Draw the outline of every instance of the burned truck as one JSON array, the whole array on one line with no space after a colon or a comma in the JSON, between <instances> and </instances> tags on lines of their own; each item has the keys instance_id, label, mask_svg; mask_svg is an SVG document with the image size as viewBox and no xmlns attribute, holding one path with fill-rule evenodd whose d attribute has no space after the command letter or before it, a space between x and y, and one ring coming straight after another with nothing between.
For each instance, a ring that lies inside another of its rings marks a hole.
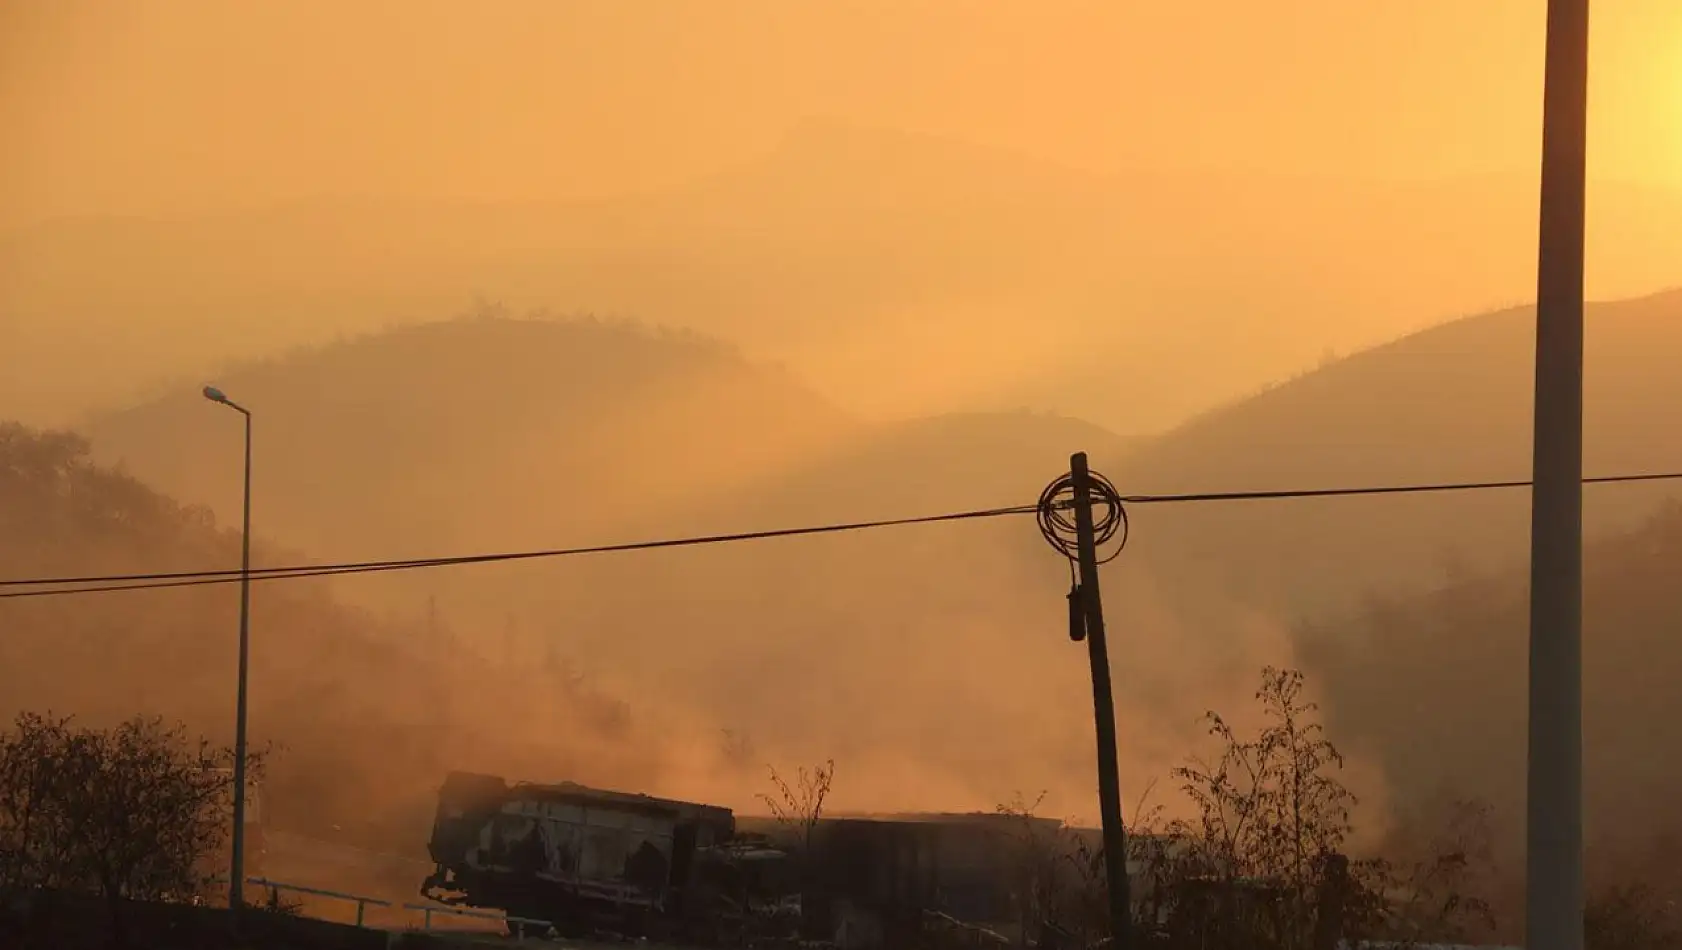
<instances>
[{"instance_id":1,"label":"burned truck","mask_svg":"<svg viewBox=\"0 0 1682 950\"><path fill-rule=\"evenodd\" d=\"M569 782L556 784L508 783L497 777L454 771L441 787L429 850L436 867L420 888L424 898L442 903L502 910L509 916L550 922L564 936L606 931L631 936L679 936L708 942L725 931L772 915L779 904L777 878L784 853L736 833L734 815L728 808L592 788Z\"/></svg>"}]
</instances>

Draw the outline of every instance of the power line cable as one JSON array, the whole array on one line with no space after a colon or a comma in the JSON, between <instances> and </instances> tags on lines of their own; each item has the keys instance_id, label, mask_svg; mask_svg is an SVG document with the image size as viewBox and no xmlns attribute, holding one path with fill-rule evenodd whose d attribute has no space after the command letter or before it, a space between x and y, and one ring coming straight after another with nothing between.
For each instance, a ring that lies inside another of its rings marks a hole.
<instances>
[{"instance_id":1,"label":"power line cable","mask_svg":"<svg viewBox=\"0 0 1682 950\"><path fill-rule=\"evenodd\" d=\"M583 555L641 551L906 526L963 521L1033 513L1036 506L1024 505L893 519L853 522L590 546L400 560L370 561L255 569L250 572L252 581L329 576ZM178 587L237 582L245 575L239 570L226 570L6 580L0 582L0 587L40 586L52 589L0 592L0 599L51 595ZM119 586L69 586L90 584Z\"/></svg>"},{"instance_id":2,"label":"power line cable","mask_svg":"<svg viewBox=\"0 0 1682 950\"><path fill-rule=\"evenodd\" d=\"M619 553L952 522L1042 513L1042 504L981 509L923 516L589 546L400 560L351 562L252 569L252 581L333 576L596 554ZM1129 505L1230 502L1458 492L1525 488L1534 484L1529 480L1509 480L1314 489L1123 495L1120 502ZM240 570L220 570L0 580L0 588L39 587L48 589L0 591L0 599L174 588L236 582L243 576ZM1590 477L1583 479L1584 485L1682 480L1682 471Z\"/></svg>"},{"instance_id":3,"label":"power line cable","mask_svg":"<svg viewBox=\"0 0 1682 950\"><path fill-rule=\"evenodd\" d=\"M1505 489L1528 488L1534 486L1531 480L1448 483L1299 490L1280 490L1119 496L1125 504L1155 504L1340 497L1350 496L1416 494ZM1665 472L1586 477L1581 480L1584 485L1682 480L1682 472Z\"/></svg>"}]
</instances>

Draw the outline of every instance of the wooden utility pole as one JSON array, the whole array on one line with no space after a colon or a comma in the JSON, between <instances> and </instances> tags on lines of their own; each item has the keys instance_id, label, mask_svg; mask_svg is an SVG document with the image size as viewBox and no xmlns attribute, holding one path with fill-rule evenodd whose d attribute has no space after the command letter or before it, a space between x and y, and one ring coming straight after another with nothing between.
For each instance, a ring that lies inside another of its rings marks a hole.
<instances>
[{"instance_id":1,"label":"wooden utility pole","mask_svg":"<svg viewBox=\"0 0 1682 950\"><path fill-rule=\"evenodd\" d=\"M1533 950L1581 950L1584 940L1581 617L1582 559L1582 457L1586 136L1589 0L1549 0L1547 8L1535 365L1528 729L1526 946Z\"/></svg>"},{"instance_id":2,"label":"wooden utility pole","mask_svg":"<svg viewBox=\"0 0 1682 950\"><path fill-rule=\"evenodd\" d=\"M1093 484L1085 452L1072 455L1070 467L1076 523L1078 582L1077 593L1089 651L1095 714L1099 792L1113 945L1119 950L1131 950L1130 887L1127 871L1126 831L1122 813L1113 696L1099 583L1093 507Z\"/></svg>"}]
</instances>

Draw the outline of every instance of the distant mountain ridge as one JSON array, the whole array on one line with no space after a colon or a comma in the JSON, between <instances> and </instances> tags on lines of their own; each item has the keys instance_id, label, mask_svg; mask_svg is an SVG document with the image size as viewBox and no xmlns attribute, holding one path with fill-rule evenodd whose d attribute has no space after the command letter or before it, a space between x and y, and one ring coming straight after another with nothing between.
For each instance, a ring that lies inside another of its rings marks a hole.
<instances>
[{"instance_id":1,"label":"distant mountain ridge","mask_svg":"<svg viewBox=\"0 0 1682 950\"><path fill-rule=\"evenodd\" d=\"M1341 359L1252 397L1203 415L1139 449L1113 477L1133 492L1189 492L1378 486L1525 479L1530 473L1534 308L1524 307L1459 319ZM1436 586L1447 569L1493 569L1523 558L1527 536L1528 495L1517 491L1214 505L1139 514L1141 537L1161 535L1152 545L1168 573L1213 583L1297 617L1346 608L1366 594ZM1668 355L1682 349L1682 290L1593 304L1588 307L1585 382L1585 474L1593 475L1682 471L1682 446L1663 437L1682 428L1682 379L1673 372ZM1586 527L1592 535L1626 530L1682 486L1661 484L1589 487L1586 497Z\"/></svg>"},{"instance_id":2,"label":"distant mountain ridge","mask_svg":"<svg viewBox=\"0 0 1682 950\"><path fill-rule=\"evenodd\" d=\"M1531 314L1517 309L1465 318L1337 361L1152 440L1124 440L1082 419L1044 413L957 413L887 424L859 420L781 372L707 339L606 322L513 319L493 313L307 349L217 379L258 411L258 526L315 557L404 557L671 538L1025 504L1082 449L1127 494L1396 484L1401 482L1524 477L1528 464ZM1089 787L1089 711L1059 698L1081 693L1084 661L1063 630L1068 569L1023 515L960 523L345 579L344 592L411 622L432 605L482 647L537 657L557 648L596 674L603 689L692 722L742 731L785 754L850 761L859 808L890 807L908 794L952 808L986 808L1015 786L1052 787L1078 812ZM1523 558L1525 496L1511 493L1131 507L1130 545L1105 576L1132 774L1161 774L1195 742L1201 709L1243 699L1261 663L1327 663L1324 638L1371 636L1360 624L1339 625L1373 597L1405 600ZM1675 430L1682 386L1664 360L1681 328L1682 293L1593 305L1590 312L1589 455L1591 470L1682 469L1682 459L1653 434ZM97 452L170 491L210 501L225 518L237 503L238 426L188 387L91 424ZM1590 532L1601 536L1638 523L1676 489L1662 485L1591 489Z\"/></svg>"},{"instance_id":3,"label":"distant mountain ridge","mask_svg":"<svg viewBox=\"0 0 1682 950\"><path fill-rule=\"evenodd\" d=\"M500 297L518 310L548 306L632 315L735 340L756 356L787 362L829 399L868 415L1043 407L1132 434L1162 430L1198 410L1311 362L1322 350L1391 337L1433 315L1530 295L1534 265L1534 191L1525 181L1409 184L1296 182L1141 172L1105 177L937 137L834 125L805 126L762 160L660 192L574 202L324 201L182 220L78 220L12 234L0 244L0 403L35 421L66 422L176 374L200 375L226 355L253 356L384 325L442 318L476 293ZM1682 197L1607 185L1593 194L1593 274L1614 293L1631 293L1673 280L1682 251ZM967 368L947 379L930 371L937 363Z\"/></svg>"},{"instance_id":4,"label":"distant mountain ridge","mask_svg":"<svg viewBox=\"0 0 1682 950\"><path fill-rule=\"evenodd\" d=\"M662 494L705 486L706 478L753 478L755 466L776 468L849 433L856 423L781 370L745 360L718 340L595 318L513 318L494 307L455 321L401 327L230 369L216 380L252 408L257 417L255 492L268 503L258 519L287 541L309 551L344 550L344 535L377 529L383 549L417 550L508 543L514 525L534 544L556 525L529 505L547 497L558 504L599 493L607 484L641 484L646 505ZM85 426L98 454L181 496L209 500L224 515L238 505L237 482L227 477L227 449L239 433L210 412L193 386L182 386L154 401L102 417ZM529 506L519 517L475 512L513 499ZM598 512L558 511L575 532ZM619 446L662 447L664 455L615 454ZM416 507L447 506L422 524L412 518Z\"/></svg>"}]
</instances>

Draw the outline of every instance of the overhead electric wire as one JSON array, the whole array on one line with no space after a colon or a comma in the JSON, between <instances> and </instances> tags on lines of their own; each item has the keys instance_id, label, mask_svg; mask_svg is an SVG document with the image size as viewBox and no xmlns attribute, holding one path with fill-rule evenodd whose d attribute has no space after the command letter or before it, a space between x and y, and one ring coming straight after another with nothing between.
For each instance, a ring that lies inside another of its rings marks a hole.
<instances>
[{"instance_id":1,"label":"overhead electric wire","mask_svg":"<svg viewBox=\"0 0 1682 950\"><path fill-rule=\"evenodd\" d=\"M969 510L932 515L575 547L487 553L441 557L255 568L249 572L252 581L333 576L596 554L620 553L973 520L1039 513L1040 504ZM1480 491L1532 487L1530 479L1311 489L1117 495L1124 505L1231 502ZM238 582L244 575L239 569L0 580L0 588L42 588L46 589L0 590L0 599L174 588ZM1682 480L1682 471L1586 477L1584 485Z\"/></svg>"},{"instance_id":2,"label":"overhead electric wire","mask_svg":"<svg viewBox=\"0 0 1682 950\"><path fill-rule=\"evenodd\" d=\"M1124 504L1150 504L1288 499L1375 495L1416 494L1500 489L1528 488L1534 486L1531 480L1497 481L1425 484L1298 490L1276 490L1119 496ZM1584 485L1599 484L1682 480L1682 472L1665 472L1586 477L1581 480Z\"/></svg>"},{"instance_id":3,"label":"overhead electric wire","mask_svg":"<svg viewBox=\"0 0 1682 950\"><path fill-rule=\"evenodd\" d=\"M251 569L251 581L387 571L662 549L949 522L1034 513L1035 505L1021 505L901 518L854 522L588 546L398 560L372 561ZM226 570L7 580L0 581L0 587L48 587L52 589L0 592L0 599L63 594L178 587L237 582L245 575L241 570ZM115 585L121 586L71 586L67 585Z\"/></svg>"}]
</instances>

